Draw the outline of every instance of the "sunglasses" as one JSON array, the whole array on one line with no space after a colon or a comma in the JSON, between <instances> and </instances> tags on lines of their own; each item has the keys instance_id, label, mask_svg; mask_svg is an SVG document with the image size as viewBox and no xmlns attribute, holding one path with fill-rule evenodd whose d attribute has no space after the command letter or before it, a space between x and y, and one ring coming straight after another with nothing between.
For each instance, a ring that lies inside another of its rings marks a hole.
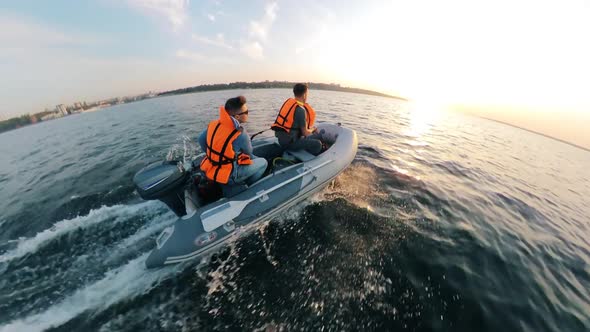
<instances>
[{"instance_id":1,"label":"sunglasses","mask_svg":"<svg viewBox=\"0 0 590 332\"><path fill-rule=\"evenodd\" d=\"M248 114L249 110L247 110L247 111L236 114L237 115Z\"/></svg>"}]
</instances>

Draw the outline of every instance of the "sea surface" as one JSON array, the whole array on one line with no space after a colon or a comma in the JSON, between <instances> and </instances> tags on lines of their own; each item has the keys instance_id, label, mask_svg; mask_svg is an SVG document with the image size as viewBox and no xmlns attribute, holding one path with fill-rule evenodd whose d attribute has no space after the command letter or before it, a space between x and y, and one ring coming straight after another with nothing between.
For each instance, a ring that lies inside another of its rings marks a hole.
<instances>
[{"instance_id":1,"label":"sea surface","mask_svg":"<svg viewBox=\"0 0 590 332\"><path fill-rule=\"evenodd\" d=\"M285 89L219 91L157 98L49 121L0 134L0 331L385 331L590 331L590 153L558 141L487 120L451 113L436 112L428 106L393 99L341 92L310 91L309 101L316 110L320 121L337 122L358 132L359 150L353 164L326 189L219 251L207 266L199 268L196 261L149 271L143 265L160 231L174 223L176 217L159 201L143 201L134 191L132 176L145 165L166 158L191 159L199 150L194 141L226 99L243 93L249 100L250 122L245 125L250 134L268 127L290 91Z\"/></svg>"}]
</instances>

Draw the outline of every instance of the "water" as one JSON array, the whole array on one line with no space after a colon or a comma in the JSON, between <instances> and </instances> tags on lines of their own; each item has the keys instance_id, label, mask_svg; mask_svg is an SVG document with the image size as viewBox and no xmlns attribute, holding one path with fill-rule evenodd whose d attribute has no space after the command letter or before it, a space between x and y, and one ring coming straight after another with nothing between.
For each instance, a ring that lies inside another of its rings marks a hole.
<instances>
[{"instance_id":1,"label":"water","mask_svg":"<svg viewBox=\"0 0 590 332\"><path fill-rule=\"evenodd\" d=\"M193 141L225 100L243 92L249 100L251 122L246 125L251 134L268 126L290 90L248 90L212 92L152 99L43 123L0 134L0 331L134 331L138 330L185 331L242 330L275 331L407 330L416 331L582 331L590 330L590 245L589 240L590 153L550 139L490 121L454 114L434 114L430 109L380 97L311 90L310 102L318 112L318 120L339 122L358 131L359 151L353 164L325 190L222 250L206 268L197 269L197 261L156 270L145 270L143 263L160 231L176 219L161 202L143 202L133 190L132 175L148 163L172 156L190 158L197 148Z\"/></svg>"}]
</instances>

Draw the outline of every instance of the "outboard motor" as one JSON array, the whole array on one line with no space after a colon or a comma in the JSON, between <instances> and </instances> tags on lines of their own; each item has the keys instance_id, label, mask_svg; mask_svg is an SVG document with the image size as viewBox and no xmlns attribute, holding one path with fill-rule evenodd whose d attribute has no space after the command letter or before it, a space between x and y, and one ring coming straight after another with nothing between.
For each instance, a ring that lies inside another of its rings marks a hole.
<instances>
[{"instance_id":1,"label":"outboard motor","mask_svg":"<svg viewBox=\"0 0 590 332\"><path fill-rule=\"evenodd\" d=\"M135 174L133 181L140 196L146 200L152 200L157 199L163 202L179 217L186 215L186 208L184 198L184 189L189 175L180 162L176 161L163 161L153 163L145 167Z\"/></svg>"}]
</instances>

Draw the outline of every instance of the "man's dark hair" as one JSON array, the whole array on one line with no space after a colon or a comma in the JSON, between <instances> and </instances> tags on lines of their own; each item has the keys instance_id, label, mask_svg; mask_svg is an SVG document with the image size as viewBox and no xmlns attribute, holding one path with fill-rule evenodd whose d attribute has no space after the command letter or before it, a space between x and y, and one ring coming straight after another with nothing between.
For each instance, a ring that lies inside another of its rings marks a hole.
<instances>
[{"instance_id":1,"label":"man's dark hair","mask_svg":"<svg viewBox=\"0 0 590 332\"><path fill-rule=\"evenodd\" d=\"M237 97L231 98L226 101L225 106L226 111L231 115L236 115L240 111L242 106L246 103L246 98L243 96L239 96Z\"/></svg>"},{"instance_id":2,"label":"man's dark hair","mask_svg":"<svg viewBox=\"0 0 590 332\"><path fill-rule=\"evenodd\" d=\"M293 92L295 97L301 97L307 92L308 88L307 84L303 83L296 83L293 88Z\"/></svg>"}]
</instances>

